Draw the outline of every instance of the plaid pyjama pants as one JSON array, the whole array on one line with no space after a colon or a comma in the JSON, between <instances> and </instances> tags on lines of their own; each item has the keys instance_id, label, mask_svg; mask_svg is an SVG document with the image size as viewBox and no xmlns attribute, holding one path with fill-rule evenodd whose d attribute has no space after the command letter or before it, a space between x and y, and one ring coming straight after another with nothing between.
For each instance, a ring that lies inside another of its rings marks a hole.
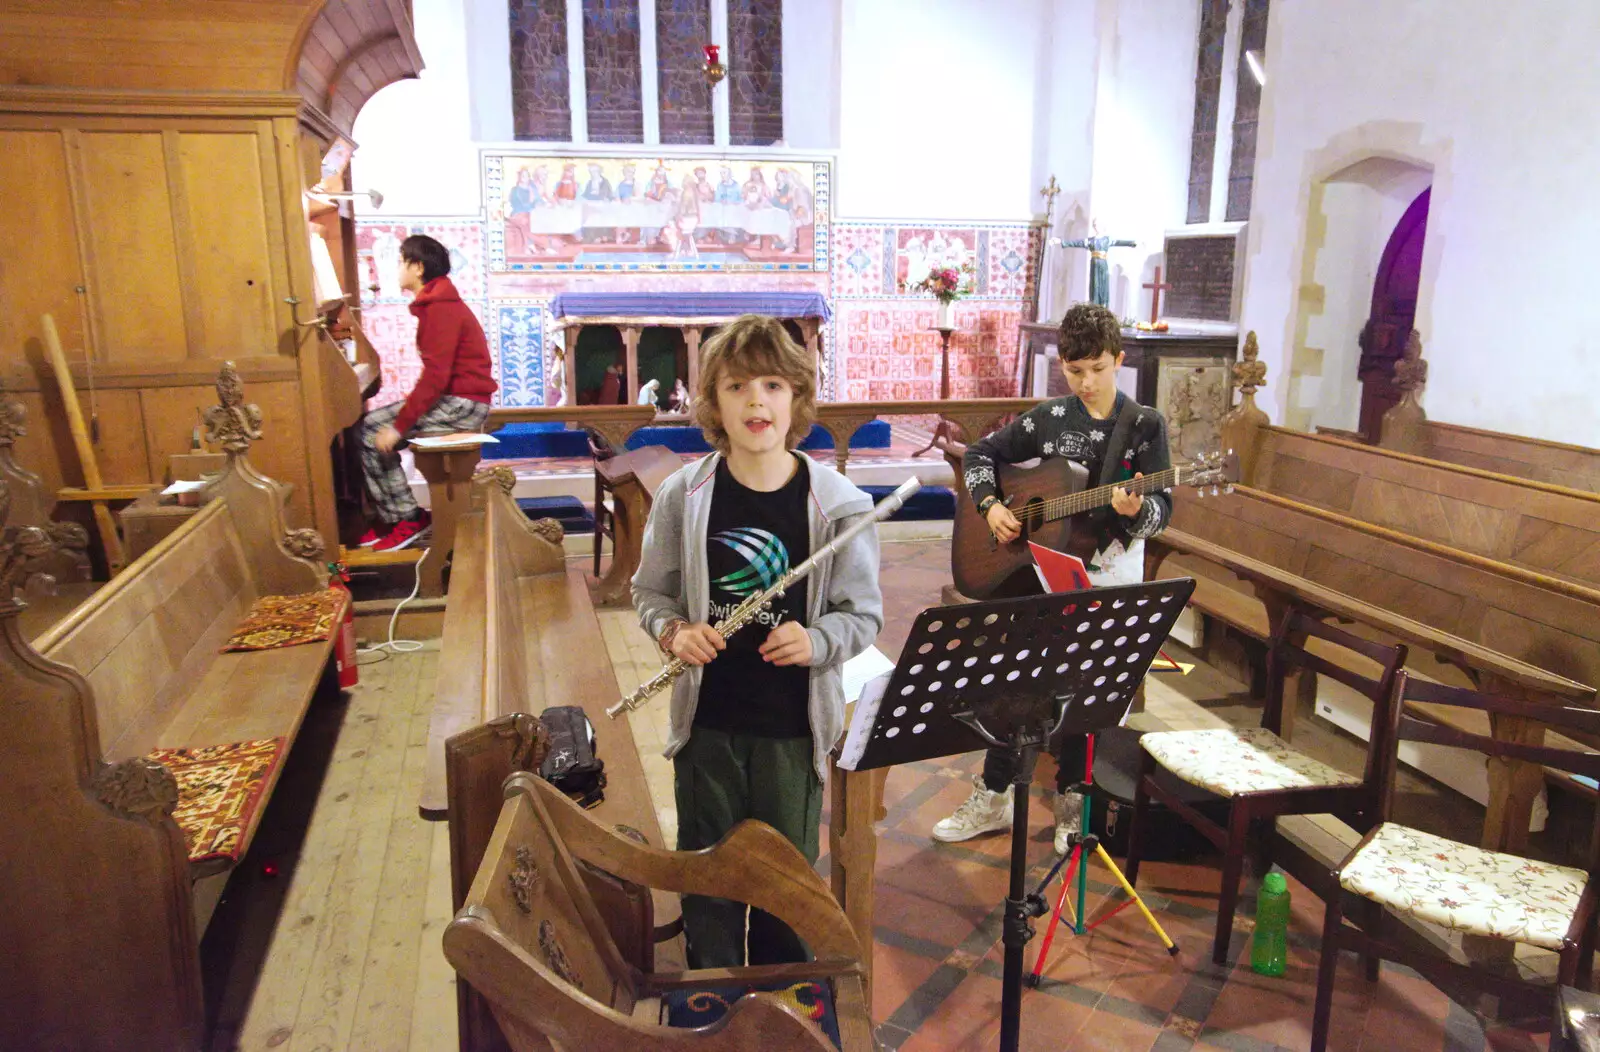
<instances>
[{"instance_id":1,"label":"plaid pyjama pants","mask_svg":"<svg viewBox=\"0 0 1600 1052\"><path fill-rule=\"evenodd\" d=\"M361 457L368 492L382 520L391 525L416 514L418 507L397 452L387 455L379 453L374 446L374 437L383 427L391 426L405 403L396 401L365 413L361 426ZM416 423L404 437L431 431L475 432L481 430L488 419L490 405L459 396L443 395Z\"/></svg>"}]
</instances>

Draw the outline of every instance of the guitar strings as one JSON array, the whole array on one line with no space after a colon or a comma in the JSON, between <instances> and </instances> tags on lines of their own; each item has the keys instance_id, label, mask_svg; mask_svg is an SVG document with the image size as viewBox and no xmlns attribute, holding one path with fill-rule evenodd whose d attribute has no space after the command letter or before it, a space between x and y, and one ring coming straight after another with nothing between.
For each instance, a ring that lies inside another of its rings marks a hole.
<instances>
[{"instance_id":1,"label":"guitar strings","mask_svg":"<svg viewBox=\"0 0 1600 1052\"><path fill-rule=\"evenodd\" d=\"M1143 494L1156 489L1166 488L1176 483L1179 475L1179 468L1170 468L1161 472L1130 481L1122 486L1108 485L1081 492L1048 499L1041 504L1024 510L1030 519L1037 517L1037 509L1042 509L1044 513L1043 521L1051 521L1076 514L1109 503L1112 490L1116 488L1125 488L1131 493Z\"/></svg>"}]
</instances>

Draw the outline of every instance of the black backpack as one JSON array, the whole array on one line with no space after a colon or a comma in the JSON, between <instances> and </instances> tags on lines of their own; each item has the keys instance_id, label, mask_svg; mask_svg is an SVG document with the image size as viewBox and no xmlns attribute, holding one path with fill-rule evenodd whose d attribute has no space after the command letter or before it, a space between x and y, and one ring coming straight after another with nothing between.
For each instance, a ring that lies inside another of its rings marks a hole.
<instances>
[{"instance_id":1,"label":"black backpack","mask_svg":"<svg viewBox=\"0 0 1600 1052\"><path fill-rule=\"evenodd\" d=\"M596 757L594 730L583 709L577 706L554 706L547 709L538 717L550 736L550 748L540 767L540 775L585 808L593 808L604 799L603 791L606 784L603 761Z\"/></svg>"}]
</instances>

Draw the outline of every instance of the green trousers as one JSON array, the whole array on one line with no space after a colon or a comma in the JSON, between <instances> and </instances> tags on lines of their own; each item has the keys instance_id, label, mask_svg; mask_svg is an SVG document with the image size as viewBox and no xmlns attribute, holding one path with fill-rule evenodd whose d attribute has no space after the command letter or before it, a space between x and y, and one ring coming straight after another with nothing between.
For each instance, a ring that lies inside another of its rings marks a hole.
<instances>
[{"instance_id":1,"label":"green trousers","mask_svg":"<svg viewBox=\"0 0 1600 1052\"><path fill-rule=\"evenodd\" d=\"M674 757L679 850L697 850L713 846L740 821L751 818L768 823L789 839L813 865L818 858L822 786L813 766L813 744L810 738L779 739L728 733L696 727L684 747ZM759 909L749 908L743 903L714 897L685 895L682 904L689 968L734 967L746 964L746 935L748 930L748 964L755 965L806 961L810 955L802 940L782 921Z\"/></svg>"}]
</instances>

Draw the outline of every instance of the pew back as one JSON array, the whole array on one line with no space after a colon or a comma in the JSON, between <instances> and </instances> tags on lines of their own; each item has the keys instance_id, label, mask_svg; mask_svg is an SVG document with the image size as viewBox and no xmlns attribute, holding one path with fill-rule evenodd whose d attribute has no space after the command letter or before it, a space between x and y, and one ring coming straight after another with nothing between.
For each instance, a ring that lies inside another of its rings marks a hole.
<instances>
[{"instance_id":1,"label":"pew back","mask_svg":"<svg viewBox=\"0 0 1600 1052\"><path fill-rule=\"evenodd\" d=\"M1321 435L1312 435L1270 426L1263 429L1250 483L1256 488L1505 563L1590 584L1600 584L1600 495L1440 462Z\"/></svg>"},{"instance_id":2,"label":"pew back","mask_svg":"<svg viewBox=\"0 0 1600 1052\"><path fill-rule=\"evenodd\" d=\"M142 755L154 748L178 709L257 595L227 503L215 500L36 641L41 654L76 669L92 686L103 757L110 760Z\"/></svg>"}]
</instances>

